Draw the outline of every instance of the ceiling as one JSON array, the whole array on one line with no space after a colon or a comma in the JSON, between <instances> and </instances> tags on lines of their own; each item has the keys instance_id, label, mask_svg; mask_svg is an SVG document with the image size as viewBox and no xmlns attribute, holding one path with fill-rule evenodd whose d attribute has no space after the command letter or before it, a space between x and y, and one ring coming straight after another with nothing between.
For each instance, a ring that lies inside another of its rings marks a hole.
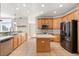
<instances>
[{"instance_id":1,"label":"ceiling","mask_svg":"<svg viewBox=\"0 0 79 59\"><path fill-rule=\"evenodd\" d=\"M35 16L35 17L56 17L56 16L59 16L62 15L75 8L76 8L77 3L1 3L1 15L2 17L13 17L16 16L16 17L21 16L21 17ZM60 5L61 5L61 6ZM60 6L60 7L59 7Z\"/></svg>"}]
</instances>

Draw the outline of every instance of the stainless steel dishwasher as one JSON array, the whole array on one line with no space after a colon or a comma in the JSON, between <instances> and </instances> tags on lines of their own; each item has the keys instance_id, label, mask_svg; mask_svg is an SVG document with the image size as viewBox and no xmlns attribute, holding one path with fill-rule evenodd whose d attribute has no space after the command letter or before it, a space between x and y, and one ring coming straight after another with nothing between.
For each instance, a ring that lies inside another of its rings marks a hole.
<instances>
[{"instance_id":1,"label":"stainless steel dishwasher","mask_svg":"<svg viewBox=\"0 0 79 59\"><path fill-rule=\"evenodd\" d=\"M13 38L9 38L5 40L0 42L0 56L6 56L10 54L12 52L13 48Z\"/></svg>"}]
</instances>

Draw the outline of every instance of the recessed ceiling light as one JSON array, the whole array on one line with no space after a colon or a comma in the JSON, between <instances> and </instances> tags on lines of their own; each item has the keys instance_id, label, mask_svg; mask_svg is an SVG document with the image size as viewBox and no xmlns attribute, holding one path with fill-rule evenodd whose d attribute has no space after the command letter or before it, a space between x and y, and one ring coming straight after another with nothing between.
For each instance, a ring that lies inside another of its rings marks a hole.
<instances>
[{"instance_id":1,"label":"recessed ceiling light","mask_svg":"<svg viewBox=\"0 0 79 59\"><path fill-rule=\"evenodd\" d=\"M53 12L56 14L56 11Z\"/></svg>"},{"instance_id":2,"label":"recessed ceiling light","mask_svg":"<svg viewBox=\"0 0 79 59\"><path fill-rule=\"evenodd\" d=\"M44 3L43 5L42 3L41 7L45 7Z\"/></svg>"},{"instance_id":3,"label":"recessed ceiling light","mask_svg":"<svg viewBox=\"0 0 79 59\"><path fill-rule=\"evenodd\" d=\"M23 4L23 7L26 7L26 4Z\"/></svg>"},{"instance_id":4,"label":"recessed ceiling light","mask_svg":"<svg viewBox=\"0 0 79 59\"><path fill-rule=\"evenodd\" d=\"M59 7L63 7L63 5L59 5Z\"/></svg>"},{"instance_id":5,"label":"recessed ceiling light","mask_svg":"<svg viewBox=\"0 0 79 59\"><path fill-rule=\"evenodd\" d=\"M19 10L19 8L16 8L16 10Z\"/></svg>"}]
</instances>

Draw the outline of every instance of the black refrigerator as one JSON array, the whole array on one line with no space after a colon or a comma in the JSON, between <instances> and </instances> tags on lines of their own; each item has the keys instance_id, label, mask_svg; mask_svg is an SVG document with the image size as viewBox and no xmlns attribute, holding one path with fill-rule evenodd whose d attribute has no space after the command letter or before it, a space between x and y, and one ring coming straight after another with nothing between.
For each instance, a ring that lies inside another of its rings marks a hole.
<instances>
[{"instance_id":1,"label":"black refrigerator","mask_svg":"<svg viewBox=\"0 0 79 59\"><path fill-rule=\"evenodd\" d=\"M72 53L76 53L77 51L77 21L75 20L70 20L72 21L64 22L63 27L61 22L60 26L61 24L60 28L61 32L60 31L61 43L60 41L61 46L67 50L68 51ZM64 29L63 30L63 28L64 28ZM63 31L63 32L62 33L62 31Z\"/></svg>"}]
</instances>

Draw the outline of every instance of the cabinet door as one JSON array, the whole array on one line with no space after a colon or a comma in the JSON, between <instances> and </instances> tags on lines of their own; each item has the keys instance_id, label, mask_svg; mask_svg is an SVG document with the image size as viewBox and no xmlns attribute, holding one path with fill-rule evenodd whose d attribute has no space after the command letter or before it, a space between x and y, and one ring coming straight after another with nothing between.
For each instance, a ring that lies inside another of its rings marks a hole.
<instances>
[{"instance_id":1,"label":"cabinet door","mask_svg":"<svg viewBox=\"0 0 79 59\"><path fill-rule=\"evenodd\" d=\"M18 35L17 40L18 38L18 47L21 43L21 35Z\"/></svg>"},{"instance_id":2,"label":"cabinet door","mask_svg":"<svg viewBox=\"0 0 79 59\"><path fill-rule=\"evenodd\" d=\"M78 54L79 52L79 4L77 7L77 12L78 24Z\"/></svg>"},{"instance_id":3,"label":"cabinet door","mask_svg":"<svg viewBox=\"0 0 79 59\"><path fill-rule=\"evenodd\" d=\"M77 14L78 20L79 22L79 5L78 7L77 12L78 16Z\"/></svg>"},{"instance_id":4,"label":"cabinet door","mask_svg":"<svg viewBox=\"0 0 79 59\"><path fill-rule=\"evenodd\" d=\"M57 20L59 21L57 21L58 29L60 29L60 23L62 22L62 18L58 18Z\"/></svg>"},{"instance_id":5,"label":"cabinet door","mask_svg":"<svg viewBox=\"0 0 79 59\"><path fill-rule=\"evenodd\" d=\"M54 36L56 37L53 39L53 42L60 42L60 35L58 34Z\"/></svg>"},{"instance_id":6,"label":"cabinet door","mask_svg":"<svg viewBox=\"0 0 79 59\"><path fill-rule=\"evenodd\" d=\"M41 18L41 24L44 25L45 25L45 18Z\"/></svg>"},{"instance_id":7,"label":"cabinet door","mask_svg":"<svg viewBox=\"0 0 79 59\"><path fill-rule=\"evenodd\" d=\"M22 44L25 40L25 36L24 33L21 37L22 41Z\"/></svg>"},{"instance_id":8,"label":"cabinet door","mask_svg":"<svg viewBox=\"0 0 79 59\"><path fill-rule=\"evenodd\" d=\"M48 22L49 29L53 29L53 20L54 19L50 18L49 17Z\"/></svg>"},{"instance_id":9,"label":"cabinet door","mask_svg":"<svg viewBox=\"0 0 79 59\"><path fill-rule=\"evenodd\" d=\"M42 22L41 24L42 20L40 19L39 18L37 24L38 22L38 28L42 28Z\"/></svg>"},{"instance_id":10,"label":"cabinet door","mask_svg":"<svg viewBox=\"0 0 79 59\"><path fill-rule=\"evenodd\" d=\"M69 14L68 15L68 20L73 20L74 18L74 13L73 12Z\"/></svg>"},{"instance_id":11,"label":"cabinet door","mask_svg":"<svg viewBox=\"0 0 79 59\"><path fill-rule=\"evenodd\" d=\"M62 20L60 19L62 18L55 18L57 19L53 19L53 29L60 29L60 24Z\"/></svg>"},{"instance_id":12,"label":"cabinet door","mask_svg":"<svg viewBox=\"0 0 79 59\"><path fill-rule=\"evenodd\" d=\"M68 17L67 15L63 17L63 22L67 21Z\"/></svg>"},{"instance_id":13,"label":"cabinet door","mask_svg":"<svg viewBox=\"0 0 79 59\"><path fill-rule=\"evenodd\" d=\"M50 44L49 40L51 39L41 38L37 38L37 45L36 43L37 47L37 52L50 52Z\"/></svg>"},{"instance_id":14,"label":"cabinet door","mask_svg":"<svg viewBox=\"0 0 79 59\"><path fill-rule=\"evenodd\" d=\"M48 18L45 19L45 24L47 24L48 26L49 21L48 23Z\"/></svg>"},{"instance_id":15,"label":"cabinet door","mask_svg":"<svg viewBox=\"0 0 79 59\"><path fill-rule=\"evenodd\" d=\"M17 36L14 36L13 43L13 48L15 49L18 45L18 43Z\"/></svg>"},{"instance_id":16,"label":"cabinet door","mask_svg":"<svg viewBox=\"0 0 79 59\"><path fill-rule=\"evenodd\" d=\"M53 19L53 29L57 29L57 23L56 19Z\"/></svg>"},{"instance_id":17,"label":"cabinet door","mask_svg":"<svg viewBox=\"0 0 79 59\"><path fill-rule=\"evenodd\" d=\"M78 19L79 15L78 17L78 12L77 9L74 13L74 20L78 20L79 18Z\"/></svg>"}]
</instances>

